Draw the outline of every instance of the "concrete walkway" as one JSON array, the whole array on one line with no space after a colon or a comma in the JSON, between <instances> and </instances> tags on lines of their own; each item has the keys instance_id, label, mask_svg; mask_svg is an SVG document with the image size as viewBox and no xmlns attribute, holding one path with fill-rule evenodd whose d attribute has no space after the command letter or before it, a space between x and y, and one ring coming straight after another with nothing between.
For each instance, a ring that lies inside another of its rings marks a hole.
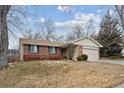
<instances>
[{"instance_id":1,"label":"concrete walkway","mask_svg":"<svg viewBox=\"0 0 124 93\"><path fill-rule=\"evenodd\" d=\"M124 65L124 60L98 60L98 62L103 62L108 63L117 64Z\"/></svg>"}]
</instances>

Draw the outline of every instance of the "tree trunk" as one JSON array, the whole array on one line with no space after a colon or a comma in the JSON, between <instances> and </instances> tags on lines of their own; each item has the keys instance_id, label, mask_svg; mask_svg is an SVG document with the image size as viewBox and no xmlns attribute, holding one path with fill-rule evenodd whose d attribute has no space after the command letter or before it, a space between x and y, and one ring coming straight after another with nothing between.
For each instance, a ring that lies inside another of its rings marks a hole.
<instances>
[{"instance_id":1,"label":"tree trunk","mask_svg":"<svg viewBox=\"0 0 124 93\"><path fill-rule=\"evenodd\" d=\"M8 60L7 56L8 50L8 32L7 23L6 18L7 20L7 15L11 6L5 5L1 6L0 7L0 69L1 69L7 66L8 64Z\"/></svg>"}]
</instances>

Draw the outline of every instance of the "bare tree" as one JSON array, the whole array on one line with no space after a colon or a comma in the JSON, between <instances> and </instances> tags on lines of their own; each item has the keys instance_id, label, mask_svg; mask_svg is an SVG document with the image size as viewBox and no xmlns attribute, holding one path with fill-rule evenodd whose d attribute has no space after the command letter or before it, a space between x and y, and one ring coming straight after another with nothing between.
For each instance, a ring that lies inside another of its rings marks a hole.
<instances>
[{"instance_id":1,"label":"bare tree","mask_svg":"<svg viewBox=\"0 0 124 93\"><path fill-rule=\"evenodd\" d=\"M25 30L25 25L27 25L28 20L27 22L28 18L28 12L26 11L26 7L24 6L12 6L11 9L10 9L8 14L7 17L8 29L9 33L8 34L17 38L17 33L23 33L21 32Z\"/></svg>"},{"instance_id":2,"label":"bare tree","mask_svg":"<svg viewBox=\"0 0 124 93\"><path fill-rule=\"evenodd\" d=\"M36 31L34 34L33 38L36 39L43 39L42 34L41 35L40 31Z\"/></svg>"},{"instance_id":3,"label":"bare tree","mask_svg":"<svg viewBox=\"0 0 124 93\"><path fill-rule=\"evenodd\" d=\"M64 36L62 35L58 35L54 34L52 37L52 41L56 42L58 41L61 42L59 41L64 41Z\"/></svg>"},{"instance_id":4,"label":"bare tree","mask_svg":"<svg viewBox=\"0 0 124 93\"><path fill-rule=\"evenodd\" d=\"M34 35L32 30L30 29L26 30L22 33L22 34L24 38L34 38Z\"/></svg>"},{"instance_id":5,"label":"bare tree","mask_svg":"<svg viewBox=\"0 0 124 93\"><path fill-rule=\"evenodd\" d=\"M75 26L74 24L73 31L75 40L76 39L82 37L84 37L84 30L82 25L80 24L76 24Z\"/></svg>"},{"instance_id":6,"label":"bare tree","mask_svg":"<svg viewBox=\"0 0 124 93\"><path fill-rule=\"evenodd\" d=\"M23 33L23 37L26 38L39 39L46 40L55 41L53 42L59 41L63 41L64 37L64 36L56 34L56 28L54 22L50 19L47 20L43 22L37 22L37 24L35 24L35 27L39 30L32 31L34 30L28 29L30 30L25 30Z\"/></svg>"},{"instance_id":7,"label":"bare tree","mask_svg":"<svg viewBox=\"0 0 124 93\"><path fill-rule=\"evenodd\" d=\"M11 7L12 6L7 5L3 5L3 7L1 4L0 9L0 69L1 69L7 66L8 62L7 54L8 52L8 34L7 19L7 15Z\"/></svg>"},{"instance_id":8,"label":"bare tree","mask_svg":"<svg viewBox=\"0 0 124 93\"><path fill-rule=\"evenodd\" d=\"M47 19L47 20L44 21L46 22L37 23L38 32L37 30L34 35L34 39L40 39L54 41L62 41L64 37L65 36L59 35L57 35L56 32L56 28L54 23L51 19Z\"/></svg>"},{"instance_id":9,"label":"bare tree","mask_svg":"<svg viewBox=\"0 0 124 93\"><path fill-rule=\"evenodd\" d=\"M55 31L55 25L53 21L49 19L44 22L37 22L35 25L35 27L39 30L35 31L34 30L34 34L32 34L32 37L35 39L50 40L53 36Z\"/></svg>"},{"instance_id":10,"label":"bare tree","mask_svg":"<svg viewBox=\"0 0 124 93\"><path fill-rule=\"evenodd\" d=\"M124 32L124 5L115 5L115 8L117 13L120 20L120 23L123 29Z\"/></svg>"},{"instance_id":11,"label":"bare tree","mask_svg":"<svg viewBox=\"0 0 124 93\"><path fill-rule=\"evenodd\" d=\"M69 42L75 39L75 34L74 33L70 33L66 35L66 42Z\"/></svg>"},{"instance_id":12,"label":"bare tree","mask_svg":"<svg viewBox=\"0 0 124 93\"><path fill-rule=\"evenodd\" d=\"M42 36L44 40L50 40L54 34L55 30L55 25L53 21L49 19L47 20L42 24L41 23L42 27L41 30L42 28Z\"/></svg>"},{"instance_id":13,"label":"bare tree","mask_svg":"<svg viewBox=\"0 0 124 93\"><path fill-rule=\"evenodd\" d=\"M18 33L16 32L20 30L21 32L23 29L22 30L22 25L24 22L23 18L25 17L26 20L26 18L25 14L23 10L24 10L23 7L19 6L18 7L16 6L5 5L1 5L0 8L0 69L1 69L7 66L8 64L8 60L7 56L8 50L9 40L8 42L9 35L17 36L16 35L14 35Z\"/></svg>"},{"instance_id":14,"label":"bare tree","mask_svg":"<svg viewBox=\"0 0 124 93\"><path fill-rule=\"evenodd\" d=\"M73 28L72 27L72 32L68 33L67 37L67 41L71 41L69 40L73 41L72 40L84 37L89 36L93 37L95 34L95 22L94 24L93 20L89 20L85 23L81 23L75 24Z\"/></svg>"}]
</instances>

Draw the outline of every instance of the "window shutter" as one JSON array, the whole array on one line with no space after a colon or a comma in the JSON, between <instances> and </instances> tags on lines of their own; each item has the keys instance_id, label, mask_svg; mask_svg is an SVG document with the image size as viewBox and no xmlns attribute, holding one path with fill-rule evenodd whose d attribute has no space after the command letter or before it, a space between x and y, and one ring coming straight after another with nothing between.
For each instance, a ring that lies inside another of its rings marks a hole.
<instances>
[{"instance_id":1,"label":"window shutter","mask_svg":"<svg viewBox=\"0 0 124 93\"><path fill-rule=\"evenodd\" d=\"M28 51L30 54L30 45L28 45Z\"/></svg>"},{"instance_id":2,"label":"window shutter","mask_svg":"<svg viewBox=\"0 0 124 93\"><path fill-rule=\"evenodd\" d=\"M38 44L37 49L38 54L40 52L39 48L41 48Z\"/></svg>"}]
</instances>

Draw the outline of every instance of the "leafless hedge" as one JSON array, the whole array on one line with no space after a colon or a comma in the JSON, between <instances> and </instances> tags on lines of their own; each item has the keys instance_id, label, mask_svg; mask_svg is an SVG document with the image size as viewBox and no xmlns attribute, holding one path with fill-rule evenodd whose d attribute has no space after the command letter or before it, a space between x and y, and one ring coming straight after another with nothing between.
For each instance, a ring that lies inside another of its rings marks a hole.
<instances>
[{"instance_id":1,"label":"leafless hedge","mask_svg":"<svg viewBox=\"0 0 124 93\"><path fill-rule=\"evenodd\" d=\"M18 55L14 56L8 56L8 61L9 63L14 62L19 62L20 60L20 56Z\"/></svg>"}]
</instances>

